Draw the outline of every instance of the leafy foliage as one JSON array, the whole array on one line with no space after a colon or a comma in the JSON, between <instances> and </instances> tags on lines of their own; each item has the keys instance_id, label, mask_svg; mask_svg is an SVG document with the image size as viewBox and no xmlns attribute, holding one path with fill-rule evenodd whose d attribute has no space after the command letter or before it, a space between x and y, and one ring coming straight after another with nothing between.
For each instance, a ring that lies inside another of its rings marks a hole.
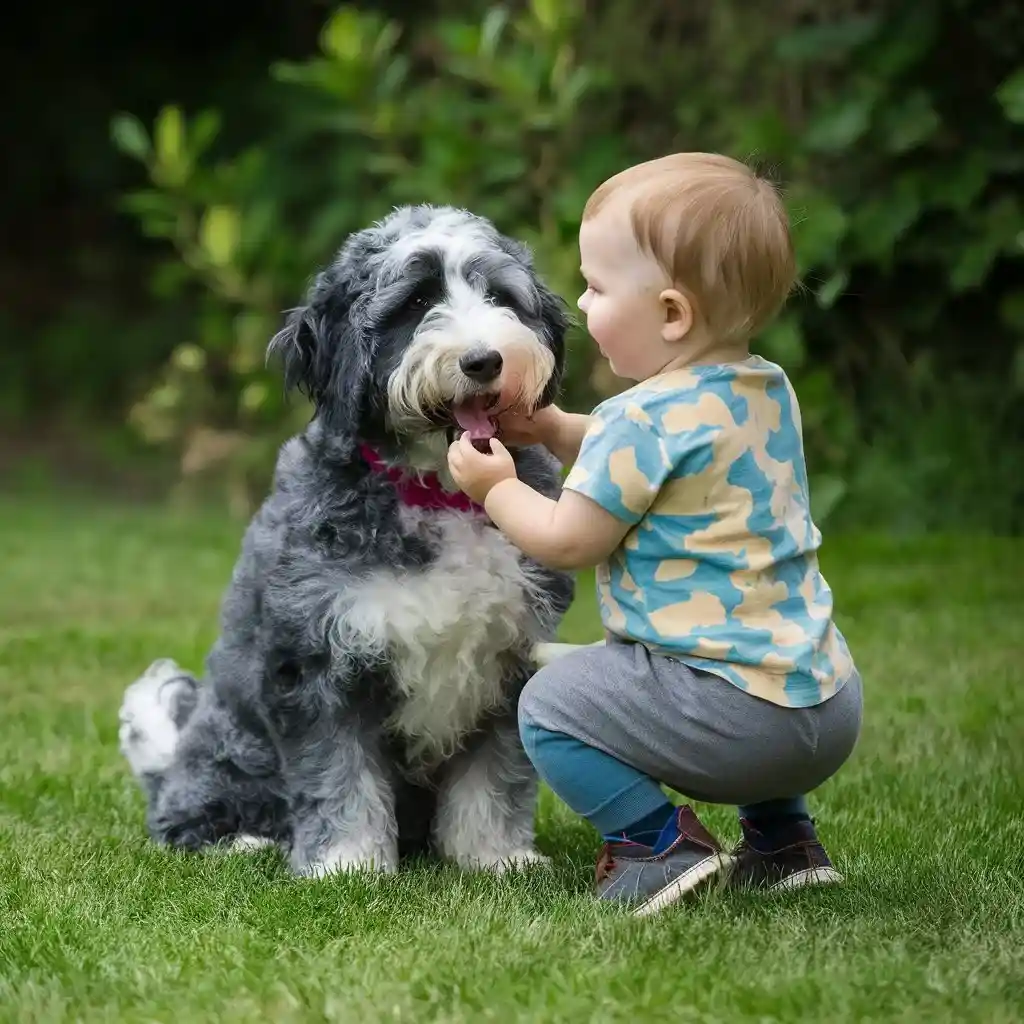
<instances>
[{"instance_id":1,"label":"leafy foliage","mask_svg":"<svg viewBox=\"0 0 1024 1024\"><path fill-rule=\"evenodd\" d=\"M402 201L462 203L532 244L541 268L570 302L578 292L576 234L583 203L595 184L627 163L676 148L721 150L754 162L781 182L792 215L803 289L756 346L790 370L800 394L819 517L885 510L887 492L903 496L899 520L911 527L961 521L972 493L999 493L988 507L988 526L1020 528L1024 503L1016 436L1022 424L1024 181L1024 16L1013 3L935 0L900 7L833 0L812 10L731 0L697 8L664 0L640 8L623 0L532 0L505 6L457 5L461 13L405 24L353 5L336 9L322 29L319 54L271 68L281 96L280 115L250 148L213 159L221 115L166 107L150 130L129 114L114 119L113 139L122 151L146 165L152 186L125 199L145 231L174 245L155 283L167 296L198 285L203 307L192 338L175 352L161 378L134 409L133 420L150 438L181 445L184 468L232 466L236 481L264 471L272 448L306 411L286 404L263 364L265 342L312 272L347 234ZM570 347L569 403L582 406L617 386L578 333ZM979 489L977 460L986 454L991 477ZM945 429L956 420L970 421L970 432ZM974 481L958 497L958 478Z\"/></svg>"}]
</instances>

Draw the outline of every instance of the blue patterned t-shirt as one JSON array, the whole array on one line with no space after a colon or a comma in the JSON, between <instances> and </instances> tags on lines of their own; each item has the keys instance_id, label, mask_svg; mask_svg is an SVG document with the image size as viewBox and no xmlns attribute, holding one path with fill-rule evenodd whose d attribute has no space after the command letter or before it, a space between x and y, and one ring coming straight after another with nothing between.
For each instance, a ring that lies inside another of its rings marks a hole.
<instances>
[{"instance_id":1,"label":"blue patterned t-shirt","mask_svg":"<svg viewBox=\"0 0 1024 1024\"><path fill-rule=\"evenodd\" d=\"M822 538L811 517L798 401L782 368L754 355L740 363L691 367L652 378L600 404L564 486L589 498L633 527L608 561L597 569L598 594L605 629L717 674L752 694L783 706L804 707L821 703L846 683L855 668L845 641L833 621L833 596L819 569L817 553Z\"/></svg>"}]
</instances>

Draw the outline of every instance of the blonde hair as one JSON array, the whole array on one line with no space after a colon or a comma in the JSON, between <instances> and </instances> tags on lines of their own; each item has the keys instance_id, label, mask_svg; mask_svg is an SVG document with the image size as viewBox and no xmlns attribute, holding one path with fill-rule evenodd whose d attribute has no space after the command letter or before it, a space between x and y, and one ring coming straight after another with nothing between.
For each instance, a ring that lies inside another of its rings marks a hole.
<instances>
[{"instance_id":1,"label":"blonde hair","mask_svg":"<svg viewBox=\"0 0 1024 1024\"><path fill-rule=\"evenodd\" d=\"M787 214L776 188L746 165L725 155L702 153L678 153L633 166L606 180L590 197L583 211L583 221L595 216L614 196L628 200L631 226L639 247L655 260L694 304L697 323L722 340L744 340L762 329L782 308L795 282L796 267Z\"/></svg>"}]
</instances>

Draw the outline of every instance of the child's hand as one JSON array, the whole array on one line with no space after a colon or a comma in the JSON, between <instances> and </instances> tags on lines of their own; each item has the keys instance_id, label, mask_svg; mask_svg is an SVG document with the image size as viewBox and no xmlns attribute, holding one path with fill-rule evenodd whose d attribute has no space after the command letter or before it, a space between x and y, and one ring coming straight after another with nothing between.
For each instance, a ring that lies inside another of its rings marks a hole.
<instances>
[{"instance_id":1,"label":"child's hand","mask_svg":"<svg viewBox=\"0 0 1024 1024\"><path fill-rule=\"evenodd\" d=\"M537 444L547 445L557 429L558 417L561 411L554 406L548 406L529 414L517 411L504 412L496 418L503 438L512 445L525 446Z\"/></svg>"},{"instance_id":2,"label":"child's hand","mask_svg":"<svg viewBox=\"0 0 1024 1024\"><path fill-rule=\"evenodd\" d=\"M462 491L478 504L482 505L487 495L494 486L503 480L517 478L516 468L511 455L496 437L490 439L490 454L481 453L474 448L468 433L464 433L449 447L448 460L449 468L456 483Z\"/></svg>"}]
</instances>

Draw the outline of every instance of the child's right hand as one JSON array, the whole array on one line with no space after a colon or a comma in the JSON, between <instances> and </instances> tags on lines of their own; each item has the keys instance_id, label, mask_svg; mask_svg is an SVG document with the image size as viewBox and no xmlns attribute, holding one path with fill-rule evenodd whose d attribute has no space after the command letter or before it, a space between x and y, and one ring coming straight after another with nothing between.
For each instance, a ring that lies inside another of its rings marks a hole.
<instances>
[{"instance_id":1,"label":"child's right hand","mask_svg":"<svg viewBox=\"0 0 1024 1024\"><path fill-rule=\"evenodd\" d=\"M513 446L525 446L537 444L549 446L557 432L558 422L561 411L556 406L552 405L538 410L529 415L516 411L508 411L498 416L497 420L502 441Z\"/></svg>"},{"instance_id":2,"label":"child's right hand","mask_svg":"<svg viewBox=\"0 0 1024 1024\"><path fill-rule=\"evenodd\" d=\"M516 412L506 412L497 418L501 438L505 443L517 446L540 444L547 448L564 467L570 466L577 458L585 435L591 422L590 417L580 414L566 413L554 404L535 411L531 416Z\"/></svg>"}]
</instances>

